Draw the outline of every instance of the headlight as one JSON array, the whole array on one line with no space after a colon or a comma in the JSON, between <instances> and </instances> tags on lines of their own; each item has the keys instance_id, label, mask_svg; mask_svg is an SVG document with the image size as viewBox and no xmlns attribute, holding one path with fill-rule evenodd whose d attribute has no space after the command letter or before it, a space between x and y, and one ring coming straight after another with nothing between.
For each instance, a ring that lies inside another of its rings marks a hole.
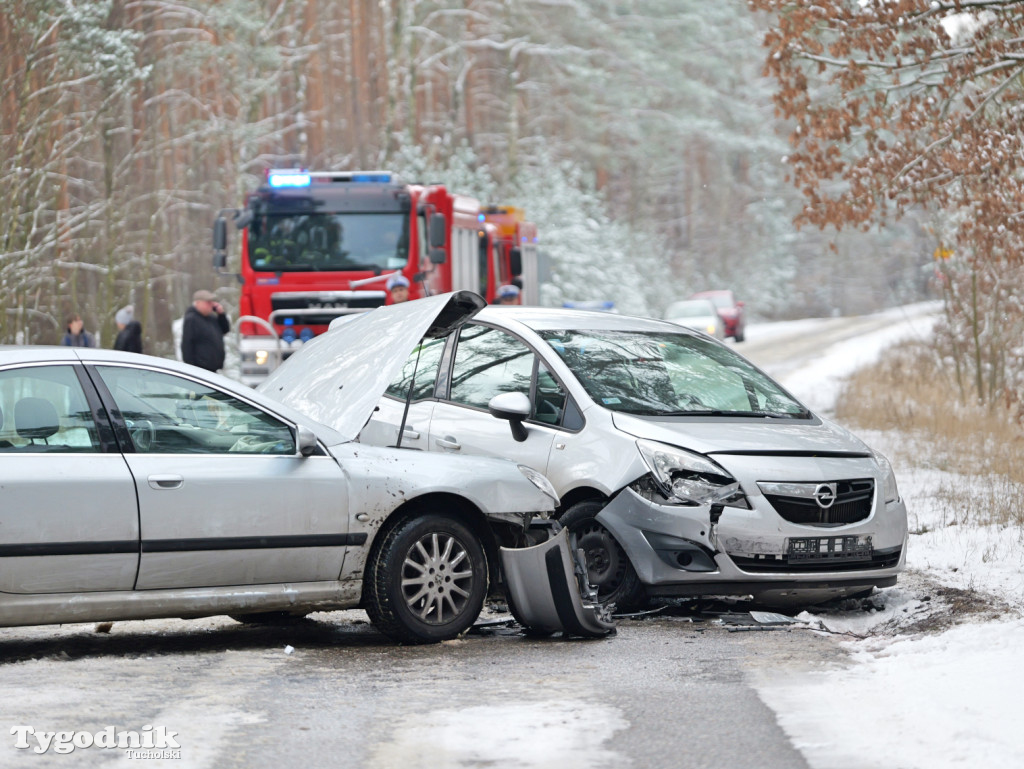
<instances>
[{"instance_id":1,"label":"headlight","mask_svg":"<svg viewBox=\"0 0 1024 769\"><path fill-rule=\"evenodd\" d=\"M553 486L545 476L531 467L519 463L518 468L523 475L537 488L552 499L557 507L560 502L559 497Z\"/></svg>"},{"instance_id":2,"label":"headlight","mask_svg":"<svg viewBox=\"0 0 1024 769\"><path fill-rule=\"evenodd\" d=\"M701 505L737 503L741 506L745 506L738 482L724 469L707 458L680 448L647 440L638 440L637 445L642 457L667 498L680 503Z\"/></svg>"},{"instance_id":3,"label":"headlight","mask_svg":"<svg viewBox=\"0 0 1024 769\"><path fill-rule=\"evenodd\" d=\"M882 488L883 488L884 503L894 502L899 500L899 494L894 471L889 461L884 455L877 451L872 449L873 456L880 469L883 481Z\"/></svg>"}]
</instances>

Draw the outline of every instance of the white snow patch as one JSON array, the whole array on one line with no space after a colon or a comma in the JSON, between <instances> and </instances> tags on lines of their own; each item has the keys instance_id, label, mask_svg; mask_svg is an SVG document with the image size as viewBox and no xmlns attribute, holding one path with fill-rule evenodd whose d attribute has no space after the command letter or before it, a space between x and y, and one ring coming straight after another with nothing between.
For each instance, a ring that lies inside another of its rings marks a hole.
<instances>
[{"instance_id":1,"label":"white snow patch","mask_svg":"<svg viewBox=\"0 0 1024 769\"><path fill-rule=\"evenodd\" d=\"M941 584L995 595L1011 608L1003 620L960 625L936 635L895 639L884 626L905 624L908 617L928 611L930 605L901 584L880 593L878 611L837 616L802 613L798 620L832 632L850 634L843 643L852 653L853 665L805 674L767 674L755 684L761 697L776 713L779 722L813 769L939 769L969 766L1024 766L1024 735L1021 731L1020 691L1024 690L1024 545L1020 527L985 526L967 519L938 494L944 484L982 491L986 478L968 478L944 471L899 465L894 466L909 517L908 566ZM895 320L883 331L823 350L816 361L782 378L783 384L817 412L831 410L844 377L876 359L883 348L909 337L926 333L934 319L926 315ZM890 456L893 442L907 439L896 432L859 433L871 445ZM754 334L773 333L770 329L757 329Z\"/></svg>"}]
</instances>

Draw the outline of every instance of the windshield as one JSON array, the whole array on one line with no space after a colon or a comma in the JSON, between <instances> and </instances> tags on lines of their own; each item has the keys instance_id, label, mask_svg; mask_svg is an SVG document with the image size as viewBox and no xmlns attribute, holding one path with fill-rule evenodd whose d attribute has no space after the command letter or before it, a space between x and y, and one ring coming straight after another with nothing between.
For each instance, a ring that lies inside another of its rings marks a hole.
<instances>
[{"instance_id":1,"label":"windshield","mask_svg":"<svg viewBox=\"0 0 1024 769\"><path fill-rule=\"evenodd\" d=\"M256 217L250 225L248 239L248 256L253 270L274 272L303 271L356 270L378 271L400 269L407 264L409 235L407 215L399 212L382 213L342 213L264 214Z\"/></svg>"},{"instance_id":2,"label":"windshield","mask_svg":"<svg viewBox=\"0 0 1024 769\"><path fill-rule=\"evenodd\" d=\"M593 400L608 409L638 415L663 416L715 415L808 418L810 413L773 381L731 350L710 340L684 333L625 331L558 330L538 332L571 370Z\"/></svg>"}]
</instances>

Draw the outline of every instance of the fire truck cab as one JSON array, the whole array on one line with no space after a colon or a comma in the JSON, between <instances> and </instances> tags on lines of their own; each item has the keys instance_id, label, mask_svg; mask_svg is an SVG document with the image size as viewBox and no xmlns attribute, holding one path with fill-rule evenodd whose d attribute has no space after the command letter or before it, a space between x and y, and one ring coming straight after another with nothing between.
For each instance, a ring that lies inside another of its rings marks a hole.
<instances>
[{"instance_id":1,"label":"fire truck cab","mask_svg":"<svg viewBox=\"0 0 1024 769\"><path fill-rule=\"evenodd\" d=\"M214 223L214 266L222 272L227 264L228 217L241 232L239 275L242 283L237 329L242 381L255 386L299 346L326 330L330 321L341 315L365 311L390 302L386 286L389 277L399 273L410 281L409 299L464 289L488 294L487 262L481 258L483 214L477 200L450 192L442 185L407 184L388 172L316 172L288 169L267 171L265 182L247 198L244 208L221 210Z\"/></svg>"}]
</instances>

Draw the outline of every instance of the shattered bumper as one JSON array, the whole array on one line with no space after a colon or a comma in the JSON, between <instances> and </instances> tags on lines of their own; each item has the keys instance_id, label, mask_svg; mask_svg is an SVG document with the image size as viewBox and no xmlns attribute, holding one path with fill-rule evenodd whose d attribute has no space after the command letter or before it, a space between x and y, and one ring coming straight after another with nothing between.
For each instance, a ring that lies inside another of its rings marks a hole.
<instances>
[{"instance_id":1,"label":"shattered bumper","mask_svg":"<svg viewBox=\"0 0 1024 769\"><path fill-rule=\"evenodd\" d=\"M891 503L882 512L856 524L833 528L800 526L781 520L762 498L750 498L751 510L726 508L717 526L712 526L709 506L661 505L640 495L627 486L596 517L623 548L650 596L748 595L770 598L790 596L813 600L822 600L875 586L882 587L895 584L896 576L904 568L907 535L903 502ZM844 535L870 537L873 549L870 561L829 564L788 564L786 554L790 538L827 537Z\"/></svg>"},{"instance_id":2,"label":"shattered bumper","mask_svg":"<svg viewBox=\"0 0 1024 769\"><path fill-rule=\"evenodd\" d=\"M563 528L551 538L541 544L523 548L501 548L501 559L510 606L517 620L534 633L549 634L560 632L566 636L589 638L605 637L615 632L609 609L601 606L597 600L596 592L589 584L582 556L571 547L568 530Z\"/></svg>"}]
</instances>

